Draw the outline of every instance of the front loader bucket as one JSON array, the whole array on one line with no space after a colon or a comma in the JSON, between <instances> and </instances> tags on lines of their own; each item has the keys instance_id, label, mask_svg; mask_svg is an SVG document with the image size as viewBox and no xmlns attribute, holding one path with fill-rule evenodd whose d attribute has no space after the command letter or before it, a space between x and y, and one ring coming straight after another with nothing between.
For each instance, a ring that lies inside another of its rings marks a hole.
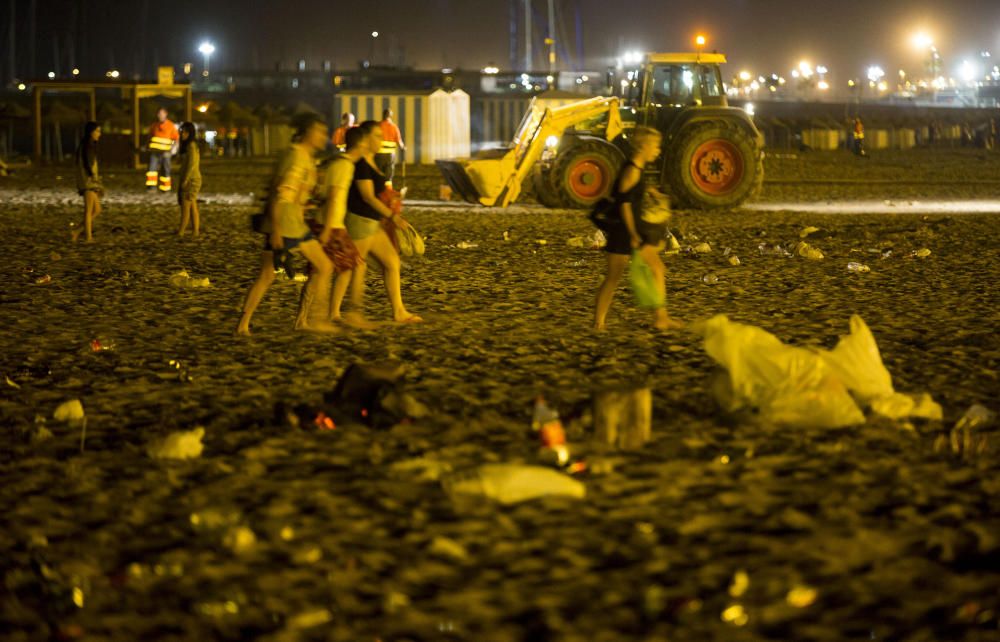
<instances>
[{"instance_id":1,"label":"front loader bucket","mask_svg":"<svg viewBox=\"0 0 1000 642\"><path fill-rule=\"evenodd\" d=\"M479 204L481 199L479 192L476 188L465 169L464 161L448 159L450 160L437 160L436 163L445 181L451 189L469 203Z\"/></svg>"}]
</instances>

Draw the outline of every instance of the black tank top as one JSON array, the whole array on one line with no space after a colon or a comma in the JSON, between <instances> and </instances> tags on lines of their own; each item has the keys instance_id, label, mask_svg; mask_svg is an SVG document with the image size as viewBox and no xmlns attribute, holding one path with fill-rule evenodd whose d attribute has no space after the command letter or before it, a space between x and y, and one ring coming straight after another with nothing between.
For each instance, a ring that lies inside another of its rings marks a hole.
<instances>
[{"instance_id":1,"label":"black tank top","mask_svg":"<svg viewBox=\"0 0 1000 642\"><path fill-rule=\"evenodd\" d=\"M383 216L364 200L357 186L358 180L373 180L374 195L378 195L385 189L386 177L370 165L365 158L361 158L355 164L354 178L348 193L348 211L359 216L379 221Z\"/></svg>"},{"instance_id":2,"label":"black tank top","mask_svg":"<svg viewBox=\"0 0 1000 642\"><path fill-rule=\"evenodd\" d=\"M631 160L629 160L622 167L615 181L615 191L614 198L615 204L614 211L619 218L622 218L622 205L625 203L630 203L632 207L633 219L637 222L642 220L642 208L643 198L645 191L645 183L642 177L642 169ZM629 166L634 167L640 171L640 176L638 181L632 188L627 191L621 191L621 185L624 176Z\"/></svg>"}]
</instances>

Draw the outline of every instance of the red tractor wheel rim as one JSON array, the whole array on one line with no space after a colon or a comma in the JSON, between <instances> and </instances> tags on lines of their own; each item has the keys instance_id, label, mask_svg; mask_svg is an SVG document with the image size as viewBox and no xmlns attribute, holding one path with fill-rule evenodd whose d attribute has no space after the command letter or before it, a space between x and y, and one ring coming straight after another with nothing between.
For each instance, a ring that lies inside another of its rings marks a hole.
<instances>
[{"instance_id":1,"label":"red tractor wheel rim","mask_svg":"<svg viewBox=\"0 0 1000 642\"><path fill-rule=\"evenodd\" d=\"M610 166L595 159L584 159L572 165L569 172L568 181L569 190L579 199L596 199L604 195L609 186L612 179Z\"/></svg>"},{"instance_id":2,"label":"red tractor wheel rim","mask_svg":"<svg viewBox=\"0 0 1000 642\"><path fill-rule=\"evenodd\" d=\"M690 168L692 178L698 187L705 193L716 195L726 194L736 188L743 178L744 168L742 156L736 146L728 141L720 139L713 139L699 145L692 156Z\"/></svg>"}]
</instances>

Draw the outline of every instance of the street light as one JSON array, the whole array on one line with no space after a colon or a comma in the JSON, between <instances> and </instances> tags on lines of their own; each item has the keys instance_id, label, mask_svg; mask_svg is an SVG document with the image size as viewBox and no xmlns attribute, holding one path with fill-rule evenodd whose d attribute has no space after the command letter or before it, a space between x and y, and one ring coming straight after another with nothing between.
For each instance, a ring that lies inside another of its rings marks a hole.
<instances>
[{"instance_id":1,"label":"street light","mask_svg":"<svg viewBox=\"0 0 1000 642\"><path fill-rule=\"evenodd\" d=\"M214 45L206 41L199 46L198 51L204 55L204 63L203 76L207 78L209 75L209 63L211 54L213 54L216 49Z\"/></svg>"}]
</instances>

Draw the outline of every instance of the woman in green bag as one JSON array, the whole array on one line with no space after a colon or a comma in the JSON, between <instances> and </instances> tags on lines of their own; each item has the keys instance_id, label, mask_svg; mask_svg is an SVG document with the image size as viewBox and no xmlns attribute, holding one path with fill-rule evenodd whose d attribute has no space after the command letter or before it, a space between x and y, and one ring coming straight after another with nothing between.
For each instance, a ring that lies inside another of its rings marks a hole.
<instances>
[{"instance_id":1,"label":"woman in green bag","mask_svg":"<svg viewBox=\"0 0 1000 642\"><path fill-rule=\"evenodd\" d=\"M684 324L668 315L665 306L665 267L659 255L663 247L666 229L666 218L662 213L644 212L644 198L648 193L660 200L666 199L653 188L647 188L642 179L643 167L659 156L662 139L660 132L649 127L636 127L631 136L632 156L622 168L615 182L614 204L606 232L607 242L605 250L608 254L607 272L597 294L595 309L594 326L596 330L605 330L606 318L616 289L632 255L645 262L652 274L653 286L658 297L654 308L654 327L661 330L682 328Z\"/></svg>"}]
</instances>

